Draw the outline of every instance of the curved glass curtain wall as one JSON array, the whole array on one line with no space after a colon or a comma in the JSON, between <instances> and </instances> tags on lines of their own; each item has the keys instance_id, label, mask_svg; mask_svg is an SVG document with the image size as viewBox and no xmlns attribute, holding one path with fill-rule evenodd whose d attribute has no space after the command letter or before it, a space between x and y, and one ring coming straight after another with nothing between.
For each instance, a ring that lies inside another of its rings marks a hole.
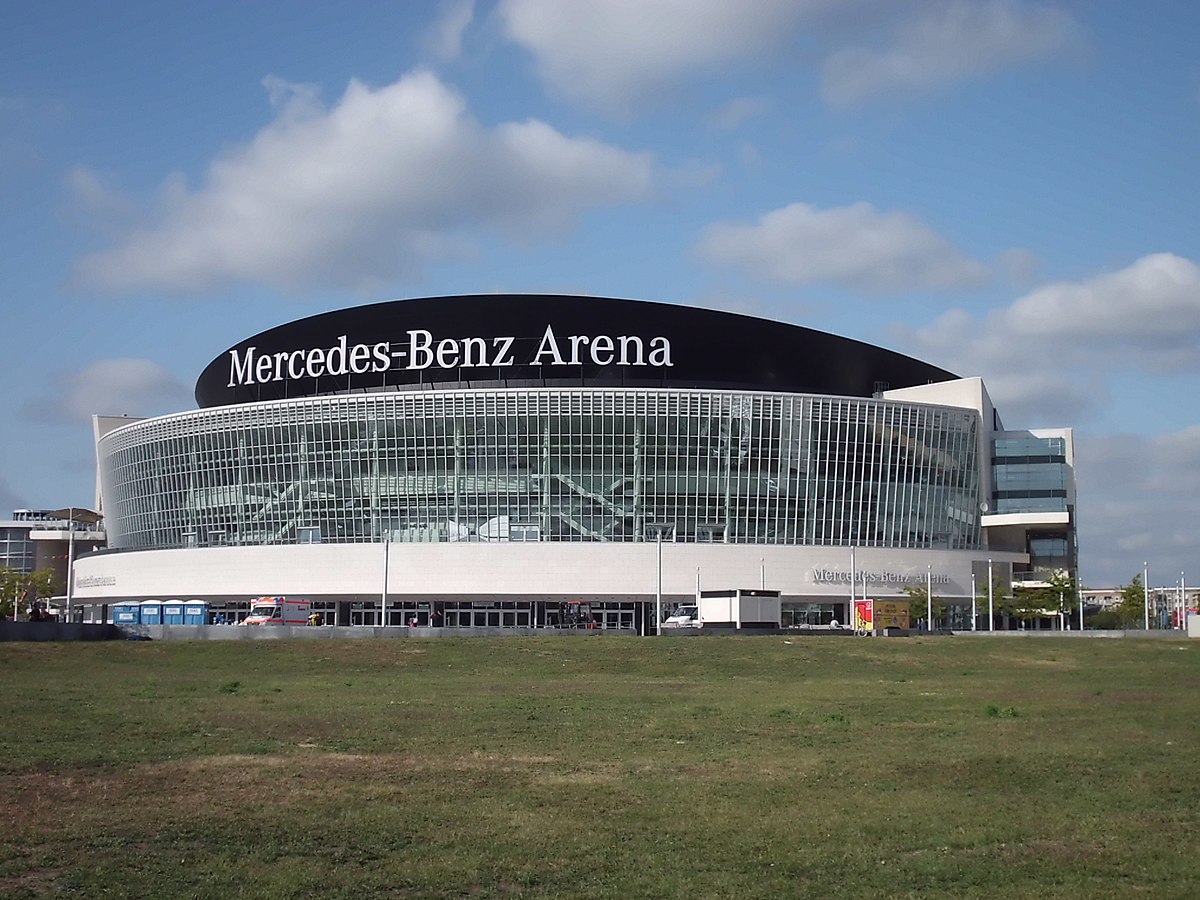
<instances>
[{"instance_id":1,"label":"curved glass curtain wall","mask_svg":"<svg viewBox=\"0 0 1200 900\"><path fill-rule=\"evenodd\" d=\"M857 398L688 390L612 390L582 388L367 394L225 407L147 420L112 432L100 441L101 473L110 548L145 549L203 544L254 545L316 540L330 542L504 540L645 541L666 525L668 540L740 543L972 548L979 546L977 414L967 410Z\"/></svg>"}]
</instances>

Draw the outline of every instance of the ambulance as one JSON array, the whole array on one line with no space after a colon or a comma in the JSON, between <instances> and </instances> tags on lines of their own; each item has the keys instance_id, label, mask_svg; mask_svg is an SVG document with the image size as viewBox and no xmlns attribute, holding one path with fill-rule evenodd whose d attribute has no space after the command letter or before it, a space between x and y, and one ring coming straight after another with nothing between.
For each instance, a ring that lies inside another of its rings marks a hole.
<instances>
[{"instance_id":1,"label":"ambulance","mask_svg":"<svg viewBox=\"0 0 1200 900\"><path fill-rule=\"evenodd\" d=\"M241 624L246 625L290 625L305 626L310 624L311 601L290 599L285 597L261 597L252 599L249 614Z\"/></svg>"}]
</instances>

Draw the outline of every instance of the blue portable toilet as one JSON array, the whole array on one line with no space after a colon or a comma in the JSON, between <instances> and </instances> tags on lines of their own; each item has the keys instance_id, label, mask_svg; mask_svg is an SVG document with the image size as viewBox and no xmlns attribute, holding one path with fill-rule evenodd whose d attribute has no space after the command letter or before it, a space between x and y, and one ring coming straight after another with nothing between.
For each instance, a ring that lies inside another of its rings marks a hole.
<instances>
[{"instance_id":1,"label":"blue portable toilet","mask_svg":"<svg viewBox=\"0 0 1200 900\"><path fill-rule=\"evenodd\" d=\"M209 621L208 603L198 600L189 600L184 605L184 623L190 625L206 625Z\"/></svg>"},{"instance_id":2,"label":"blue portable toilet","mask_svg":"<svg viewBox=\"0 0 1200 900\"><path fill-rule=\"evenodd\" d=\"M126 601L120 603L114 604L112 608L112 620L114 625L136 625L140 624L140 603L133 601Z\"/></svg>"},{"instance_id":3,"label":"blue portable toilet","mask_svg":"<svg viewBox=\"0 0 1200 900\"><path fill-rule=\"evenodd\" d=\"M178 625L185 624L185 607L183 601L166 601L162 607L162 623L168 625Z\"/></svg>"},{"instance_id":4,"label":"blue portable toilet","mask_svg":"<svg viewBox=\"0 0 1200 900\"><path fill-rule=\"evenodd\" d=\"M143 625L158 625L162 623L162 601L158 600L145 600L140 605L140 623Z\"/></svg>"}]
</instances>

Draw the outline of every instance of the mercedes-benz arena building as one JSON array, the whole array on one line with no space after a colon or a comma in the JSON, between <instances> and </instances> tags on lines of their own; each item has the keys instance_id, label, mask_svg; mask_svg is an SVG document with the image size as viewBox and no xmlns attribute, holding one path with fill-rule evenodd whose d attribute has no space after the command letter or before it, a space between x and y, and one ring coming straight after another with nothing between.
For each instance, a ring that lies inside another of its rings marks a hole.
<instances>
[{"instance_id":1,"label":"mercedes-benz arena building","mask_svg":"<svg viewBox=\"0 0 1200 900\"><path fill-rule=\"evenodd\" d=\"M946 624L969 628L972 596L985 595L989 565L997 577L1046 565L1074 566L1074 490L1070 432L1004 432L983 385L894 352L807 328L740 315L659 303L571 296L501 294L402 300L335 311L286 324L244 340L218 356L198 378L197 410L96 428L100 494L110 549L77 560L74 602L97 609L122 601L199 599L236 616L252 596L279 595L310 599L329 625L556 626L574 602L587 602L599 626L652 633L656 615L704 590L759 588L782 591L786 624L847 623L852 598L904 599L904 587L928 585L951 606Z\"/></svg>"}]
</instances>

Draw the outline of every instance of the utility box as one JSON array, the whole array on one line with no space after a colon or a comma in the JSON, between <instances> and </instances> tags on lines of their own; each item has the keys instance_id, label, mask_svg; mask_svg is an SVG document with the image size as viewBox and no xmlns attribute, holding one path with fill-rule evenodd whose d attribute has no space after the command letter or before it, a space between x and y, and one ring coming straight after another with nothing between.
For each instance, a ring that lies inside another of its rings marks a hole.
<instances>
[{"instance_id":1,"label":"utility box","mask_svg":"<svg viewBox=\"0 0 1200 900\"><path fill-rule=\"evenodd\" d=\"M698 625L703 628L760 629L779 629L781 625L781 592L777 590L755 589L731 589L723 590L701 591L698 598Z\"/></svg>"}]
</instances>

